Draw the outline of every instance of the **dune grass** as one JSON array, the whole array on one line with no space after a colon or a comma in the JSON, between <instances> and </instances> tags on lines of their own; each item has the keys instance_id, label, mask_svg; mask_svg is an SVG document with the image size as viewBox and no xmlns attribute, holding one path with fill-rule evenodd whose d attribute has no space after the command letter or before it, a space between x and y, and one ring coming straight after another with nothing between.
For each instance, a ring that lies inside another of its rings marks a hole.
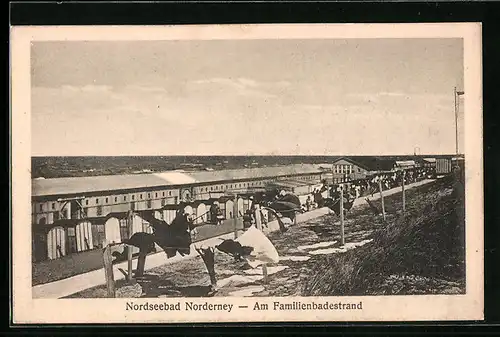
<instances>
[{"instance_id":1,"label":"dune grass","mask_svg":"<svg viewBox=\"0 0 500 337\"><path fill-rule=\"evenodd\" d=\"M451 175L414 191L407 191L407 214L390 215L384 228L377 230L371 243L352 251L322 257L313 268L313 276L308 278L302 290L304 296L380 295L399 294L418 294L441 293L452 288L455 293L463 293L465 289L465 243L464 196L463 185L459 176ZM399 193L397 197L387 197L386 202L395 209L401 209L401 199Z\"/></svg>"}]
</instances>

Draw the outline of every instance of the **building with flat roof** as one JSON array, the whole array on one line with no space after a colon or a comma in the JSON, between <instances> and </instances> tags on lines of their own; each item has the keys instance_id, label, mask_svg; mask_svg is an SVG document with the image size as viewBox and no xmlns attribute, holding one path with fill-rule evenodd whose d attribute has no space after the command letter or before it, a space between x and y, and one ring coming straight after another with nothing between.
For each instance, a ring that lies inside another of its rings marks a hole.
<instances>
[{"instance_id":1,"label":"building with flat roof","mask_svg":"<svg viewBox=\"0 0 500 337\"><path fill-rule=\"evenodd\" d=\"M120 242L129 236L130 227L133 232L148 231L148 223L139 216L144 211L153 212L155 217L171 223L180 204L195 217L198 223L209 221L208 209L215 200L220 200L225 218L234 218L250 207L249 197L257 191L261 191L273 186L272 183L280 181L285 184L292 180L297 191L309 191L308 185L316 185L321 181L323 172L317 165L309 164L210 171L194 171L190 172L174 171L154 173L43 179L32 179L32 203L33 253L35 260L52 259L82 251L100 248L111 242ZM238 215L233 214L234 202L237 202ZM130 218L131 211L135 215Z\"/></svg>"}]
</instances>

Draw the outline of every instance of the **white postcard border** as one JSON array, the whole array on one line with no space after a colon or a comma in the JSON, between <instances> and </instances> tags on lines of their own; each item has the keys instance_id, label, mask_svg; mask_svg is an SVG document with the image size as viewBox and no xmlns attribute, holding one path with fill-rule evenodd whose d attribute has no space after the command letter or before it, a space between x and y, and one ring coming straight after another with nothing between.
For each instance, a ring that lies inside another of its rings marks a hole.
<instances>
[{"instance_id":1,"label":"white postcard border","mask_svg":"<svg viewBox=\"0 0 500 337\"><path fill-rule=\"evenodd\" d=\"M11 68L12 174L12 218L13 264L12 268L13 292L13 323L162 323L185 322L262 322L285 321L415 321L438 320L483 320L483 192L481 28L479 23L431 24L351 24L273 25L129 26L99 26L11 27ZM284 38L292 39L337 38L431 38L458 37L464 38L465 126L466 189L466 295L330 297L245 298L151 299L31 299L31 190L30 47L31 41L82 40L116 41L121 40L215 39L261 39ZM188 311L126 311L126 302L139 303L176 303L180 301L183 308L188 301L199 303L224 303L235 305L231 312L203 310L198 312ZM306 303L339 303L363 303L363 310L335 310L285 311L273 310L273 301L288 303L295 301ZM252 310L256 302L269 304L269 310L261 311ZM239 309L238 305L248 305L248 309Z\"/></svg>"}]
</instances>

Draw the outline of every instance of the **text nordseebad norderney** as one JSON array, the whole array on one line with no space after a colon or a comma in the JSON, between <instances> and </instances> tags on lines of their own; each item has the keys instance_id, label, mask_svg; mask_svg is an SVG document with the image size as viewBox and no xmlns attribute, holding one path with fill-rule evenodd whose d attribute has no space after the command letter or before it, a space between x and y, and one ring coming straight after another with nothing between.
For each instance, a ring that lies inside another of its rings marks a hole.
<instances>
[{"instance_id":1,"label":"text nordseebad norderney","mask_svg":"<svg viewBox=\"0 0 500 337\"><path fill-rule=\"evenodd\" d=\"M189 302L163 303L154 303L144 302L140 303L132 302L126 302L126 311L225 311L230 312L236 307L232 304L217 304L205 302L199 302L187 301ZM331 310L362 310L362 302L356 303L330 302L332 301L318 302L313 302L303 303L299 301L284 302L274 301L268 304L256 302L254 306L244 306L245 310Z\"/></svg>"}]
</instances>

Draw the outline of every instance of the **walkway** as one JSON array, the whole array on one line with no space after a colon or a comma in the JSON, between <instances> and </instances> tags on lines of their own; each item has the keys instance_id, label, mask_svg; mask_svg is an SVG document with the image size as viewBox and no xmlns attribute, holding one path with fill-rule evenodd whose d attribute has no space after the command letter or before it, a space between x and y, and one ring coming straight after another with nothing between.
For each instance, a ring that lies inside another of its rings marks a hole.
<instances>
[{"instance_id":1,"label":"walkway","mask_svg":"<svg viewBox=\"0 0 500 337\"><path fill-rule=\"evenodd\" d=\"M318 209L315 209L311 211L297 215L297 221L298 223L307 221L311 219L319 217L330 213L331 211L327 208L322 208ZM365 199L367 198L371 201L380 199L380 193L374 193L373 197L367 196L357 198L354 202L353 207L356 207L367 204ZM405 185L405 190L413 188L430 183L436 180L433 179L427 179L411 184ZM276 220L268 223L268 229L264 229L264 232L268 232L275 231L279 230L279 225ZM384 197L398 193L402 191L401 187L395 188L383 191Z\"/></svg>"}]
</instances>

